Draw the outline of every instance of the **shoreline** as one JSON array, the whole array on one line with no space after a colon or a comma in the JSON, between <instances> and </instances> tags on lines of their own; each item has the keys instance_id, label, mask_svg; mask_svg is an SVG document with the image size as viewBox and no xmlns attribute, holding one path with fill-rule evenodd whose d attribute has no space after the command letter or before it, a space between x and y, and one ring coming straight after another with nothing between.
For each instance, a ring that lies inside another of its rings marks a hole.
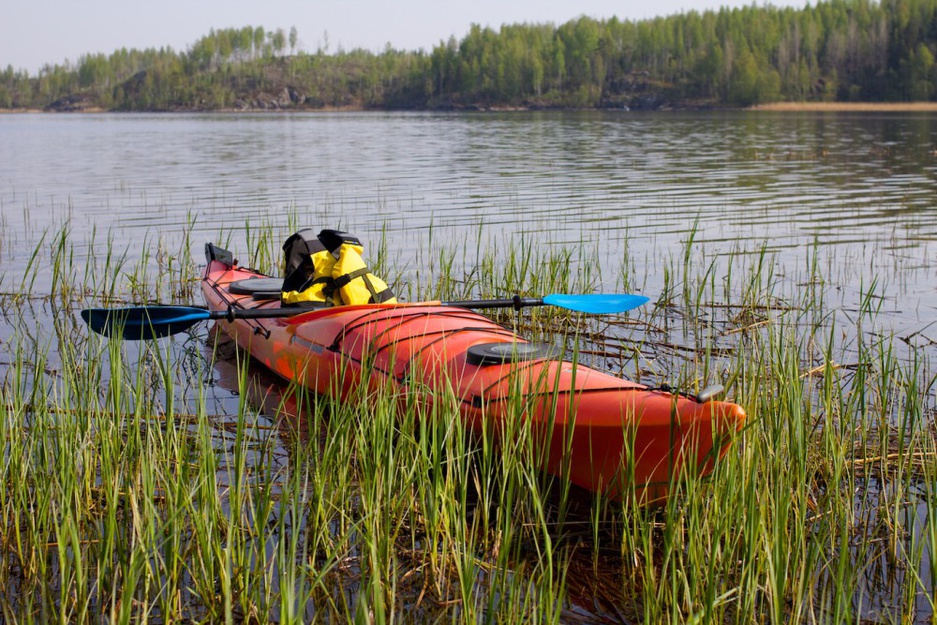
<instances>
[{"instance_id":1,"label":"shoreline","mask_svg":"<svg viewBox=\"0 0 937 625\"><path fill-rule=\"evenodd\" d=\"M937 102L778 102L755 105L737 110L758 112L937 112ZM331 106L312 109L302 108L261 109L255 108L227 108L212 110L132 111L136 113L258 113L325 112L359 112L369 110L363 106L352 105L350 106ZM99 107L89 107L83 109L66 111L29 108L0 109L0 115L57 114L82 114L121 113L128 111L112 111ZM485 108L473 108L464 110L475 112L481 110L496 112L525 111L534 110L528 107L504 106L492 106ZM674 111L693 110L681 107L660 109L660 111ZM718 107L710 110L734 110ZM428 111L436 109L405 109ZM559 110L583 110L581 109L555 109ZM596 108L597 112L606 109Z\"/></svg>"},{"instance_id":2,"label":"shoreline","mask_svg":"<svg viewBox=\"0 0 937 625\"><path fill-rule=\"evenodd\" d=\"M751 106L745 110L756 111L815 112L937 112L937 102L778 102Z\"/></svg>"}]
</instances>

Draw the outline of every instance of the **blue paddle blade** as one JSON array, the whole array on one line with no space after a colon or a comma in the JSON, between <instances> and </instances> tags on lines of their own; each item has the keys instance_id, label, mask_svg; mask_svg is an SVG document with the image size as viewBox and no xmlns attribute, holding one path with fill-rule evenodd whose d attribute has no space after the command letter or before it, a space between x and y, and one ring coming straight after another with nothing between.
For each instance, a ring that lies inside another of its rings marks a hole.
<instances>
[{"instance_id":1,"label":"blue paddle blade","mask_svg":"<svg viewBox=\"0 0 937 625\"><path fill-rule=\"evenodd\" d=\"M544 304L560 307L580 312L594 314L605 314L622 313L641 306L649 301L648 297L630 294L582 294L578 295L560 294L553 294L543 297Z\"/></svg>"},{"instance_id":2,"label":"blue paddle blade","mask_svg":"<svg viewBox=\"0 0 937 625\"><path fill-rule=\"evenodd\" d=\"M121 338L127 340L146 340L163 337L180 332L197 323L211 318L208 310L195 307L171 306L143 306L112 309L85 309L81 311L81 317L93 331L110 338Z\"/></svg>"}]
</instances>

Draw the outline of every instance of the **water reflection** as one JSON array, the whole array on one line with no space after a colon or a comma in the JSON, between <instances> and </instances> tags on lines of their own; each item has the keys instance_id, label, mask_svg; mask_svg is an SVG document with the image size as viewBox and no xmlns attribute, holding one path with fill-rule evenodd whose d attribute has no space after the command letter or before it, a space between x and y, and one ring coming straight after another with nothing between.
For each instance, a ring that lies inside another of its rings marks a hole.
<instances>
[{"instance_id":1,"label":"water reflection","mask_svg":"<svg viewBox=\"0 0 937 625\"><path fill-rule=\"evenodd\" d=\"M585 112L470 114L148 115L0 116L0 204L3 230L0 249L5 274L17 274L48 224L69 224L71 240L78 245L94 231L113 233L118 244L138 245L144 237L177 251L188 229L194 241L218 240L220 231L234 232L230 247L244 249L243 225L269 224L286 231L293 225L340 225L367 237L389 234L390 252L402 268L418 261L414 251L472 240L525 239L538 245L600 247L613 264L625 254L653 268L680 246L694 229L694 245L711 253L775 251L782 266L802 265L805 247L815 243L831 264L854 268L843 287L855 292L859 281L891 281L896 265L918 267L922 271L890 286L908 309L937 310L935 291L917 286L930 281L937 227L937 117L927 114L635 113ZM661 287L657 272L647 271L648 290ZM614 277L603 276L609 290L615 289Z\"/></svg>"},{"instance_id":2,"label":"water reflection","mask_svg":"<svg viewBox=\"0 0 937 625\"><path fill-rule=\"evenodd\" d=\"M370 114L263 116L160 116L0 117L0 201L11 226L22 226L26 215L40 222L66 207L78 235L93 227L168 236L195 213L199 235L251 221L284 224L290 209L365 230L385 227L407 237L433 226L442 240L457 240L480 222L517 233L533 222L557 239L571 229L616 251L621 242L604 237L600 224L679 239L698 217L702 240L721 239L727 230L758 243L766 240L782 249L824 235L828 243L875 239L885 226L919 232L937 232L937 158L932 157L937 135L931 115L637 114L584 112L464 115ZM778 233L777 224L791 224Z\"/></svg>"}]
</instances>

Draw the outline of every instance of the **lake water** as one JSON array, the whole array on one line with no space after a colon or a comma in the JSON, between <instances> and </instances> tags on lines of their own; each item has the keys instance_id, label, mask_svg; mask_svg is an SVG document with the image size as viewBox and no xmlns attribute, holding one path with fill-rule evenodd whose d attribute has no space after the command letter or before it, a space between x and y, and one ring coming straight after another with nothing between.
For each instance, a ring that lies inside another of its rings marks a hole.
<instances>
[{"instance_id":1,"label":"lake water","mask_svg":"<svg viewBox=\"0 0 937 625\"><path fill-rule=\"evenodd\" d=\"M896 334L933 359L937 344L937 115L902 113L646 113L585 111L457 114L395 113L96 115L0 115L0 300L23 289L23 278L64 226L73 249L72 262L80 268L91 246L112 238L118 252L128 246L131 266L141 241L172 254L187 244L198 262L204 241L223 241L243 259L250 252L244 226L271 226L284 237L296 226L341 227L372 243L385 232L394 263L406 268L424 251L475 244L586 247L604 264L599 289L610 293L623 289L617 269L625 257L634 265L638 289L654 298L664 287L664 266L691 245L690 254L704 266L723 258L768 253L769 266L790 293L797 291L811 261L819 264L836 318L850 325L863 293L873 283L883 302L877 331ZM17 333L34 333L54 315L40 299L52 289L51 271L42 269L30 290L40 303L0 310L0 382ZM209 411L236 416L239 402L229 385L208 390ZM457 257L458 271L470 271L474 258ZM210 357L203 344L175 346ZM87 292L83 304L101 305Z\"/></svg>"},{"instance_id":2,"label":"lake water","mask_svg":"<svg viewBox=\"0 0 937 625\"><path fill-rule=\"evenodd\" d=\"M405 261L418 246L451 244L470 238L510 238L546 245L596 245L611 261L620 262L625 244L651 290L659 284L657 258L678 250L695 227L694 247L711 255L769 249L781 266L801 267L814 244L850 293L875 277L890 296L900 332L937 318L937 115L901 113L647 113L586 111L458 114L396 113L333 113L277 115L0 115L1 272L17 274L47 225L69 223L71 241L79 247L94 231L120 238L147 237L175 251L189 223L195 245L218 237L221 230L269 224L288 230L290 222L314 227L341 226L367 239L385 229L396 261ZM613 274L603 287L615 289Z\"/></svg>"}]
</instances>

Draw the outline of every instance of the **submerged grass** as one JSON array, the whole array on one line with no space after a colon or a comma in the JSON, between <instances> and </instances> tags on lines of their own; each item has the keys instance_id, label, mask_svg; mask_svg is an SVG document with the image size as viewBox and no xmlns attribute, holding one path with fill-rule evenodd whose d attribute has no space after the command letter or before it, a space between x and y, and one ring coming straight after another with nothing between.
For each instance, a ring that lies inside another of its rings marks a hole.
<instances>
[{"instance_id":1,"label":"submerged grass","mask_svg":"<svg viewBox=\"0 0 937 625\"><path fill-rule=\"evenodd\" d=\"M531 339L565 346L577 360L630 377L693 392L718 381L751 415L745 430L707 479L687 471L673 477L680 494L657 509L642 508L635 492L614 501L586 494L537 471L538 446L518 400L501 446L466 431L453 396L426 410L414 384L402 398L393 387L363 392L359 401L339 403L270 377L230 343L204 331L148 344L105 342L79 325L75 311L85 305L197 299L190 241L174 253L155 242L135 256L116 251L109 239L79 261L64 229L38 247L18 293L0 299L10 330L4 335L0 417L0 620L11 623L39 621L460 622L922 622L932 617L937 591L937 448L932 350L879 332L883 286L873 281L851 302L836 302L820 253L812 253L796 276L778 275L766 249L707 257L689 237L683 249L661 258L655 304L626 317L589 318L547 308L501 314L500 320ZM601 271L602 262L587 253L486 240L483 233L454 250L434 247L412 267L391 267L382 252L379 272L396 278L397 293L408 301L607 290L644 289L627 257L621 269ZM251 263L275 270L278 235L264 228L249 231ZM43 270L50 274L48 291L35 293Z\"/></svg>"}]
</instances>

